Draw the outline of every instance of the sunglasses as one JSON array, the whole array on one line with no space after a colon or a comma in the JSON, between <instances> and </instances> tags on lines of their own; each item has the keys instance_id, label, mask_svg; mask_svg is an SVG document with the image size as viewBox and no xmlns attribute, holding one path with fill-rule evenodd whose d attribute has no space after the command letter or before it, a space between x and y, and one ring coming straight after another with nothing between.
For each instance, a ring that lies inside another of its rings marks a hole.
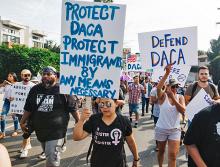
<instances>
[{"instance_id":1,"label":"sunglasses","mask_svg":"<svg viewBox=\"0 0 220 167\"><path fill-rule=\"evenodd\" d=\"M112 105L112 103L108 101L104 103L102 102L98 104L99 108L104 108L105 107L110 108Z\"/></svg>"},{"instance_id":2,"label":"sunglasses","mask_svg":"<svg viewBox=\"0 0 220 167\"><path fill-rule=\"evenodd\" d=\"M32 75L30 74L23 74L24 77L30 77Z\"/></svg>"},{"instance_id":3,"label":"sunglasses","mask_svg":"<svg viewBox=\"0 0 220 167\"><path fill-rule=\"evenodd\" d=\"M178 88L178 85L174 85L170 87L173 89Z\"/></svg>"},{"instance_id":4,"label":"sunglasses","mask_svg":"<svg viewBox=\"0 0 220 167\"><path fill-rule=\"evenodd\" d=\"M46 76L44 75L50 76L54 74L49 72L45 72L41 74L43 75L41 76Z\"/></svg>"}]
</instances>

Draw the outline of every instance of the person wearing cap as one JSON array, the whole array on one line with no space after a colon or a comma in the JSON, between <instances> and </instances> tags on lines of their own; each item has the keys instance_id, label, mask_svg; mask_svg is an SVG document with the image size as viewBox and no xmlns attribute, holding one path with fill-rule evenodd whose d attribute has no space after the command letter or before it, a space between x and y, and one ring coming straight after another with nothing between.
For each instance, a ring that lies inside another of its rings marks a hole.
<instances>
[{"instance_id":1,"label":"person wearing cap","mask_svg":"<svg viewBox=\"0 0 220 167\"><path fill-rule=\"evenodd\" d=\"M140 101L142 91L144 94L146 91L146 87L145 87L139 83L139 77L140 76L136 75L133 77L134 83L129 84L128 89L129 97L128 101L129 105L129 110L130 120L132 123L132 114L134 111L136 119L135 122L134 128L137 128L138 124L139 116L139 111L138 113Z\"/></svg>"},{"instance_id":2,"label":"person wearing cap","mask_svg":"<svg viewBox=\"0 0 220 167\"><path fill-rule=\"evenodd\" d=\"M33 129L35 130L37 138L41 143L41 145L46 156L46 165L51 167L60 165L60 155L62 151L62 147L65 141L65 137L69 120L69 112L73 115L78 115L78 106L77 101L74 96L59 94L59 83L57 83L57 72L55 68L49 66L42 69L42 82L34 86L30 91L25 104L24 109L25 111L20 123L22 130L27 133L29 129L25 126L25 122L30 118L32 122Z\"/></svg>"},{"instance_id":3,"label":"person wearing cap","mask_svg":"<svg viewBox=\"0 0 220 167\"><path fill-rule=\"evenodd\" d=\"M33 84L38 84L40 82L38 78L36 77L38 76L34 76L31 78L31 82L35 83Z\"/></svg>"},{"instance_id":4,"label":"person wearing cap","mask_svg":"<svg viewBox=\"0 0 220 167\"><path fill-rule=\"evenodd\" d=\"M180 125L180 118L181 114L184 115L185 111L185 101L183 96L177 94L177 88L179 85L175 79L170 79L168 84L167 84L164 92L162 89L170 73L172 66L172 64L170 64L165 67L166 71L164 75L157 85L157 91L158 101L160 108L160 115L156 125L155 132L155 140L158 141L158 153L157 155L158 159L159 167L162 167L166 145L167 141L168 143L168 166L171 167L175 167L176 165L176 158L179 151L180 141L181 132Z\"/></svg>"},{"instance_id":5,"label":"person wearing cap","mask_svg":"<svg viewBox=\"0 0 220 167\"><path fill-rule=\"evenodd\" d=\"M10 95L10 99L9 97L10 101L16 100L11 96L13 96L13 92L15 92L18 90L14 89L15 87L24 86L31 88L32 87L35 85L34 83L30 82L31 76L32 75L30 70L26 69L23 69L21 72L21 77L22 81L20 82L15 83L12 89L11 90ZM28 150L31 149L30 136L26 136L26 134L23 134L23 136L22 147L20 151L21 153L20 158L24 158L27 157L28 153ZM15 114L17 116L19 123L22 117L23 113L23 112L19 112ZM18 134L17 130L16 132L13 133L13 136L17 136ZM26 98L28 94L28 92L25 93L27 93L25 97L25 95L22 97ZM19 103L24 105L25 101L22 103L20 100Z\"/></svg>"}]
</instances>

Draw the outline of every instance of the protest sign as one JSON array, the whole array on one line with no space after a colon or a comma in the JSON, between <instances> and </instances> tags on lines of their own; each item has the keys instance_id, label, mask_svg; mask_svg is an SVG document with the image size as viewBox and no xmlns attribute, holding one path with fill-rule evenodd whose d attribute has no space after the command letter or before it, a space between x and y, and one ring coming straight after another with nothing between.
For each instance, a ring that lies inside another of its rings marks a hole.
<instances>
[{"instance_id":1,"label":"protest sign","mask_svg":"<svg viewBox=\"0 0 220 167\"><path fill-rule=\"evenodd\" d=\"M174 65L172 68L172 69L169 76L168 75L167 81L172 78L176 79L176 81L181 85L179 86L184 87L186 81L191 68L191 66L180 66ZM159 68L154 70L153 69L152 80L154 82L159 82L162 78L165 73L165 72L164 68Z\"/></svg>"},{"instance_id":2,"label":"protest sign","mask_svg":"<svg viewBox=\"0 0 220 167\"><path fill-rule=\"evenodd\" d=\"M213 104L213 100L212 99L209 95L210 94L207 94L203 88L198 92L198 93L190 102L186 107L186 115L189 120L192 121L193 118L195 114L196 114L200 111L206 107L207 107Z\"/></svg>"},{"instance_id":3,"label":"protest sign","mask_svg":"<svg viewBox=\"0 0 220 167\"><path fill-rule=\"evenodd\" d=\"M155 68L164 67L168 64L175 63L173 64L180 65L198 65L197 42L197 27L190 27L186 28L172 29L168 30L158 31L143 33L139 33L138 35L139 41L139 45L142 61L143 59L142 66L144 68Z\"/></svg>"},{"instance_id":4,"label":"protest sign","mask_svg":"<svg viewBox=\"0 0 220 167\"><path fill-rule=\"evenodd\" d=\"M127 54L127 59L126 57L127 63L127 71L135 71L139 72L142 71L146 71L142 69L141 63L140 54Z\"/></svg>"},{"instance_id":5,"label":"protest sign","mask_svg":"<svg viewBox=\"0 0 220 167\"><path fill-rule=\"evenodd\" d=\"M33 85L24 85L20 82L14 84L11 90L11 97L13 97L13 99L10 103L10 112L13 113L20 114L22 115L24 111L24 107L26 100L27 97L30 90Z\"/></svg>"},{"instance_id":6,"label":"protest sign","mask_svg":"<svg viewBox=\"0 0 220 167\"><path fill-rule=\"evenodd\" d=\"M60 92L64 94L73 94L83 96L89 96L109 98L118 98L120 81L120 74L122 63L123 40L125 20L125 5L121 5L101 3L97 3L69 0L63 0L62 11L62 30L60 62Z\"/></svg>"}]
</instances>

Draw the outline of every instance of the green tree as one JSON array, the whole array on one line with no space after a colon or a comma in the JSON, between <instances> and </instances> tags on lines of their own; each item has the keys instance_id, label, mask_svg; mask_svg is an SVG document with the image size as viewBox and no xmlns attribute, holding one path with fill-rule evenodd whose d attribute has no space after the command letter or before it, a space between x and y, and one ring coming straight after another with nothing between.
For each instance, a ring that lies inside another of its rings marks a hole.
<instances>
[{"instance_id":1,"label":"green tree","mask_svg":"<svg viewBox=\"0 0 220 167\"><path fill-rule=\"evenodd\" d=\"M220 79L220 67L219 69L220 65L220 37L219 35L218 39L213 39L210 41L210 45L211 45L210 49L207 53L209 61L210 61L210 65L209 66L210 72L212 76L213 81L216 85L217 83Z\"/></svg>"},{"instance_id":2,"label":"green tree","mask_svg":"<svg viewBox=\"0 0 220 167\"><path fill-rule=\"evenodd\" d=\"M8 46L0 45L0 80L4 80L9 72L13 71L14 72L19 76L22 69L30 69L34 76L35 75L44 67L49 65L53 66L57 69L59 69L59 54L46 49L33 48L29 48L25 46L17 45L13 45L12 49L7 47Z\"/></svg>"},{"instance_id":3,"label":"green tree","mask_svg":"<svg viewBox=\"0 0 220 167\"><path fill-rule=\"evenodd\" d=\"M213 39L210 41L210 45L211 45L210 49L207 53L208 58L210 62L211 61L214 60L216 57L220 55L220 37L219 35L218 39Z\"/></svg>"},{"instance_id":4,"label":"green tree","mask_svg":"<svg viewBox=\"0 0 220 167\"><path fill-rule=\"evenodd\" d=\"M46 40L45 45L44 43L44 48L45 48L53 52L60 53L60 47L61 46L57 45L57 43L52 40Z\"/></svg>"}]
</instances>

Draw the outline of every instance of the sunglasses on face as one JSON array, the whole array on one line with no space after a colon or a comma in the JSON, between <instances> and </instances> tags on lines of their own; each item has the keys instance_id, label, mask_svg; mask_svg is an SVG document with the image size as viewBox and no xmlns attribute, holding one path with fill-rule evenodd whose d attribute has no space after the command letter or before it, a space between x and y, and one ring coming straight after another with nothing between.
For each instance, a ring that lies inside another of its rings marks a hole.
<instances>
[{"instance_id":1,"label":"sunglasses on face","mask_svg":"<svg viewBox=\"0 0 220 167\"><path fill-rule=\"evenodd\" d=\"M30 74L23 74L24 77L30 77L32 75Z\"/></svg>"},{"instance_id":2,"label":"sunglasses on face","mask_svg":"<svg viewBox=\"0 0 220 167\"><path fill-rule=\"evenodd\" d=\"M53 74L49 72L45 72L41 75L45 76L45 75L49 76L53 75Z\"/></svg>"},{"instance_id":3,"label":"sunglasses on face","mask_svg":"<svg viewBox=\"0 0 220 167\"><path fill-rule=\"evenodd\" d=\"M101 102L98 104L99 108L104 108L105 107L110 108L112 105L112 103L108 101L107 102L103 103L105 102Z\"/></svg>"},{"instance_id":4,"label":"sunglasses on face","mask_svg":"<svg viewBox=\"0 0 220 167\"><path fill-rule=\"evenodd\" d=\"M178 85L174 85L170 87L173 89L178 88Z\"/></svg>"}]
</instances>

